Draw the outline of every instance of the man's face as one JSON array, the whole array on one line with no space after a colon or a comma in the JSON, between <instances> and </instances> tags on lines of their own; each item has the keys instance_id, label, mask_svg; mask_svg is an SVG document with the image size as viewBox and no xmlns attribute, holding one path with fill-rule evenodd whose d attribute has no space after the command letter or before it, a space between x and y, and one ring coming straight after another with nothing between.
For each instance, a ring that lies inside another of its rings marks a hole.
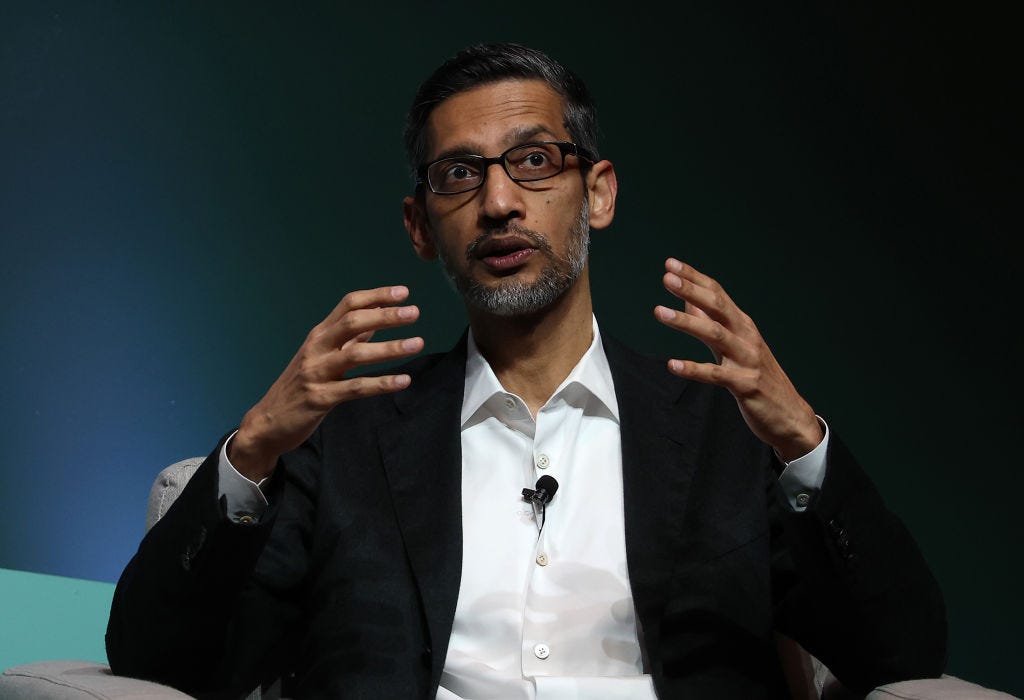
<instances>
[{"instance_id":1,"label":"man's face","mask_svg":"<svg viewBox=\"0 0 1024 700\"><path fill-rule=\"evenodd\" d=\"M500 165L490 165L481 188L457 195L438 195L426 190L423 202L424 223L432 250L419 250L425 258L436 254L444 264L446 272L468 303L479 309L501 315L527 314L544 308L563 295L586 269L589 232L587 193L578 169L583 164L574 156L567 156L563 173L542 181L519 183L512 181ZM434 110L427 125L430 147L429 161L454 155L496 156L514 146L537 141L571 141L563 122L563 99L542 81L512 80L483 86L450 97Z\"/></svg>"}]
</instances>

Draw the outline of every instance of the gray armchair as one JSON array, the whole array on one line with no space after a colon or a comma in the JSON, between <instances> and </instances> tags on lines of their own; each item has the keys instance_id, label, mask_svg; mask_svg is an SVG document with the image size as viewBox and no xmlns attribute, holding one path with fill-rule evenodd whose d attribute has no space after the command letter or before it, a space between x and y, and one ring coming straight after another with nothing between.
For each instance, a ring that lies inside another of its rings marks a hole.
<instances>
[{"instance_id":1,"label":"gray armchair","mask_svg":"<svg viewBox=\"0 0 1024 700\"><path fill-rule=\"evenodd\" d=\"M191 697L167 686L136 679L114 676L106 664L68 660L35 662L9 668L0 677L0 700L186 700ZM852 700L861 698L841 686L825 667L793 641L779 636L778 647L794 700ZM876 688L863 700L1021 700L1008 694L979 686L952 676L901 682ZM175 462L160 472L151 488L146 517L146 531L164 515L202 462L202 456ZM257 688L246 700L276 700L280 697L276 687L264 692Z\"/></svg>"}]
</instances>

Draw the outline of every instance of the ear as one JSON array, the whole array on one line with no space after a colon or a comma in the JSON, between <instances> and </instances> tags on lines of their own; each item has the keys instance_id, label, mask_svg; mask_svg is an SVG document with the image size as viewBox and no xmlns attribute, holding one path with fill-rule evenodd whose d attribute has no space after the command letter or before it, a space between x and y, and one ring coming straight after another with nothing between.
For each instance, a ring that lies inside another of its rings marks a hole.
<instances>
[{"instance_id":1,"label":"ear","mask_svg":"<svg viewBox=\"0 0 1024 700\"><path fill-rule=\"evenodd\" d=\"M438 255L431 236L423 199L416 196L406 196L403 200L403 216L404 224L416 253L422 260L434 260Z\"/></svg>"},{"instance_id":2,"label":"ear","mask_svg":"<svg viewBox=\"0 0 1024 700\"><path fill-rule=\"evenodd\" d=\"M589 221L591 229L602 229L607 227L613 222L618 186L613 164L606 159L593 164L586 178L590 212Z\"/></svg>"}]
</instances>

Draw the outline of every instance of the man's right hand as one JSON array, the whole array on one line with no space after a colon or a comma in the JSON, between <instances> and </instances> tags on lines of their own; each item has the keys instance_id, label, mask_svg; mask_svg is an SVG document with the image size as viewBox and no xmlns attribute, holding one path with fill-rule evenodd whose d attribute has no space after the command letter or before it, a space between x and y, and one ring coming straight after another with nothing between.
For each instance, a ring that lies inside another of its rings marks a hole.
<instances>
[{"instance_id":1,"label":"man's right hand","mask_svg":"<svg viewBox=\"0 0 1024 700\"><path fill-rule=\"evenodd\" d=\"M355 367L407 357L423 350L423 338L416 337L380 342L369 342L376 330L411 324L418 319L419 311L415 305L397 306L409 296L409 290L402 285L348 293L322 323L313 328L285 370L260 401L247 412L228 449L229 460L238 472L256 482L272 474L279 456L297 447L313 433L324 417L334 406L353 399L401 390L409 385L411 378L406 374L345 379L345 373Z\"/></svg>"}]
</instances>

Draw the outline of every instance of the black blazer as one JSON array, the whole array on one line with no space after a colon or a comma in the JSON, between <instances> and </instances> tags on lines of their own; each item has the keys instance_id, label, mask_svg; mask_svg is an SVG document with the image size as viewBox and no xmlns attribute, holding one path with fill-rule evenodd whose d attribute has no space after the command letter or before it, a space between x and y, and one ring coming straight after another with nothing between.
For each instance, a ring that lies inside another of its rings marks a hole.
<instances>
[{"instance_id":1,"label":"black blazer","mask_svg":"<svg viewBox=\"0 0 1024 700\"><path fill-rule=\"evenodd\" d=\"M117 584L107 635L108 658L115 673L162 681L194 694L243 695L260 682L286 675L297 697L434 698L443 666L459 591L462 554L460 417L466 354L464 337L452 352L416 359L405 368L414 378L406 391L343 404L331 412L307 444L284 456L268 490L269 508L258 526L231 524L217 498L217 447L164 518L148 534ZM605 345L620 407L628 571L646 656L659 698L749 698L788 697L773 639L775 630L798 640L851 688L863 690L894 680L940 675L945 661L946 624L941 593L913 540L833 433L825 482L805 513L793 513L777 489L778 463L770 449L751 434L727 391L673 377L659 360L642 357L606 337Z\"/></svg>"}]
</instances>

